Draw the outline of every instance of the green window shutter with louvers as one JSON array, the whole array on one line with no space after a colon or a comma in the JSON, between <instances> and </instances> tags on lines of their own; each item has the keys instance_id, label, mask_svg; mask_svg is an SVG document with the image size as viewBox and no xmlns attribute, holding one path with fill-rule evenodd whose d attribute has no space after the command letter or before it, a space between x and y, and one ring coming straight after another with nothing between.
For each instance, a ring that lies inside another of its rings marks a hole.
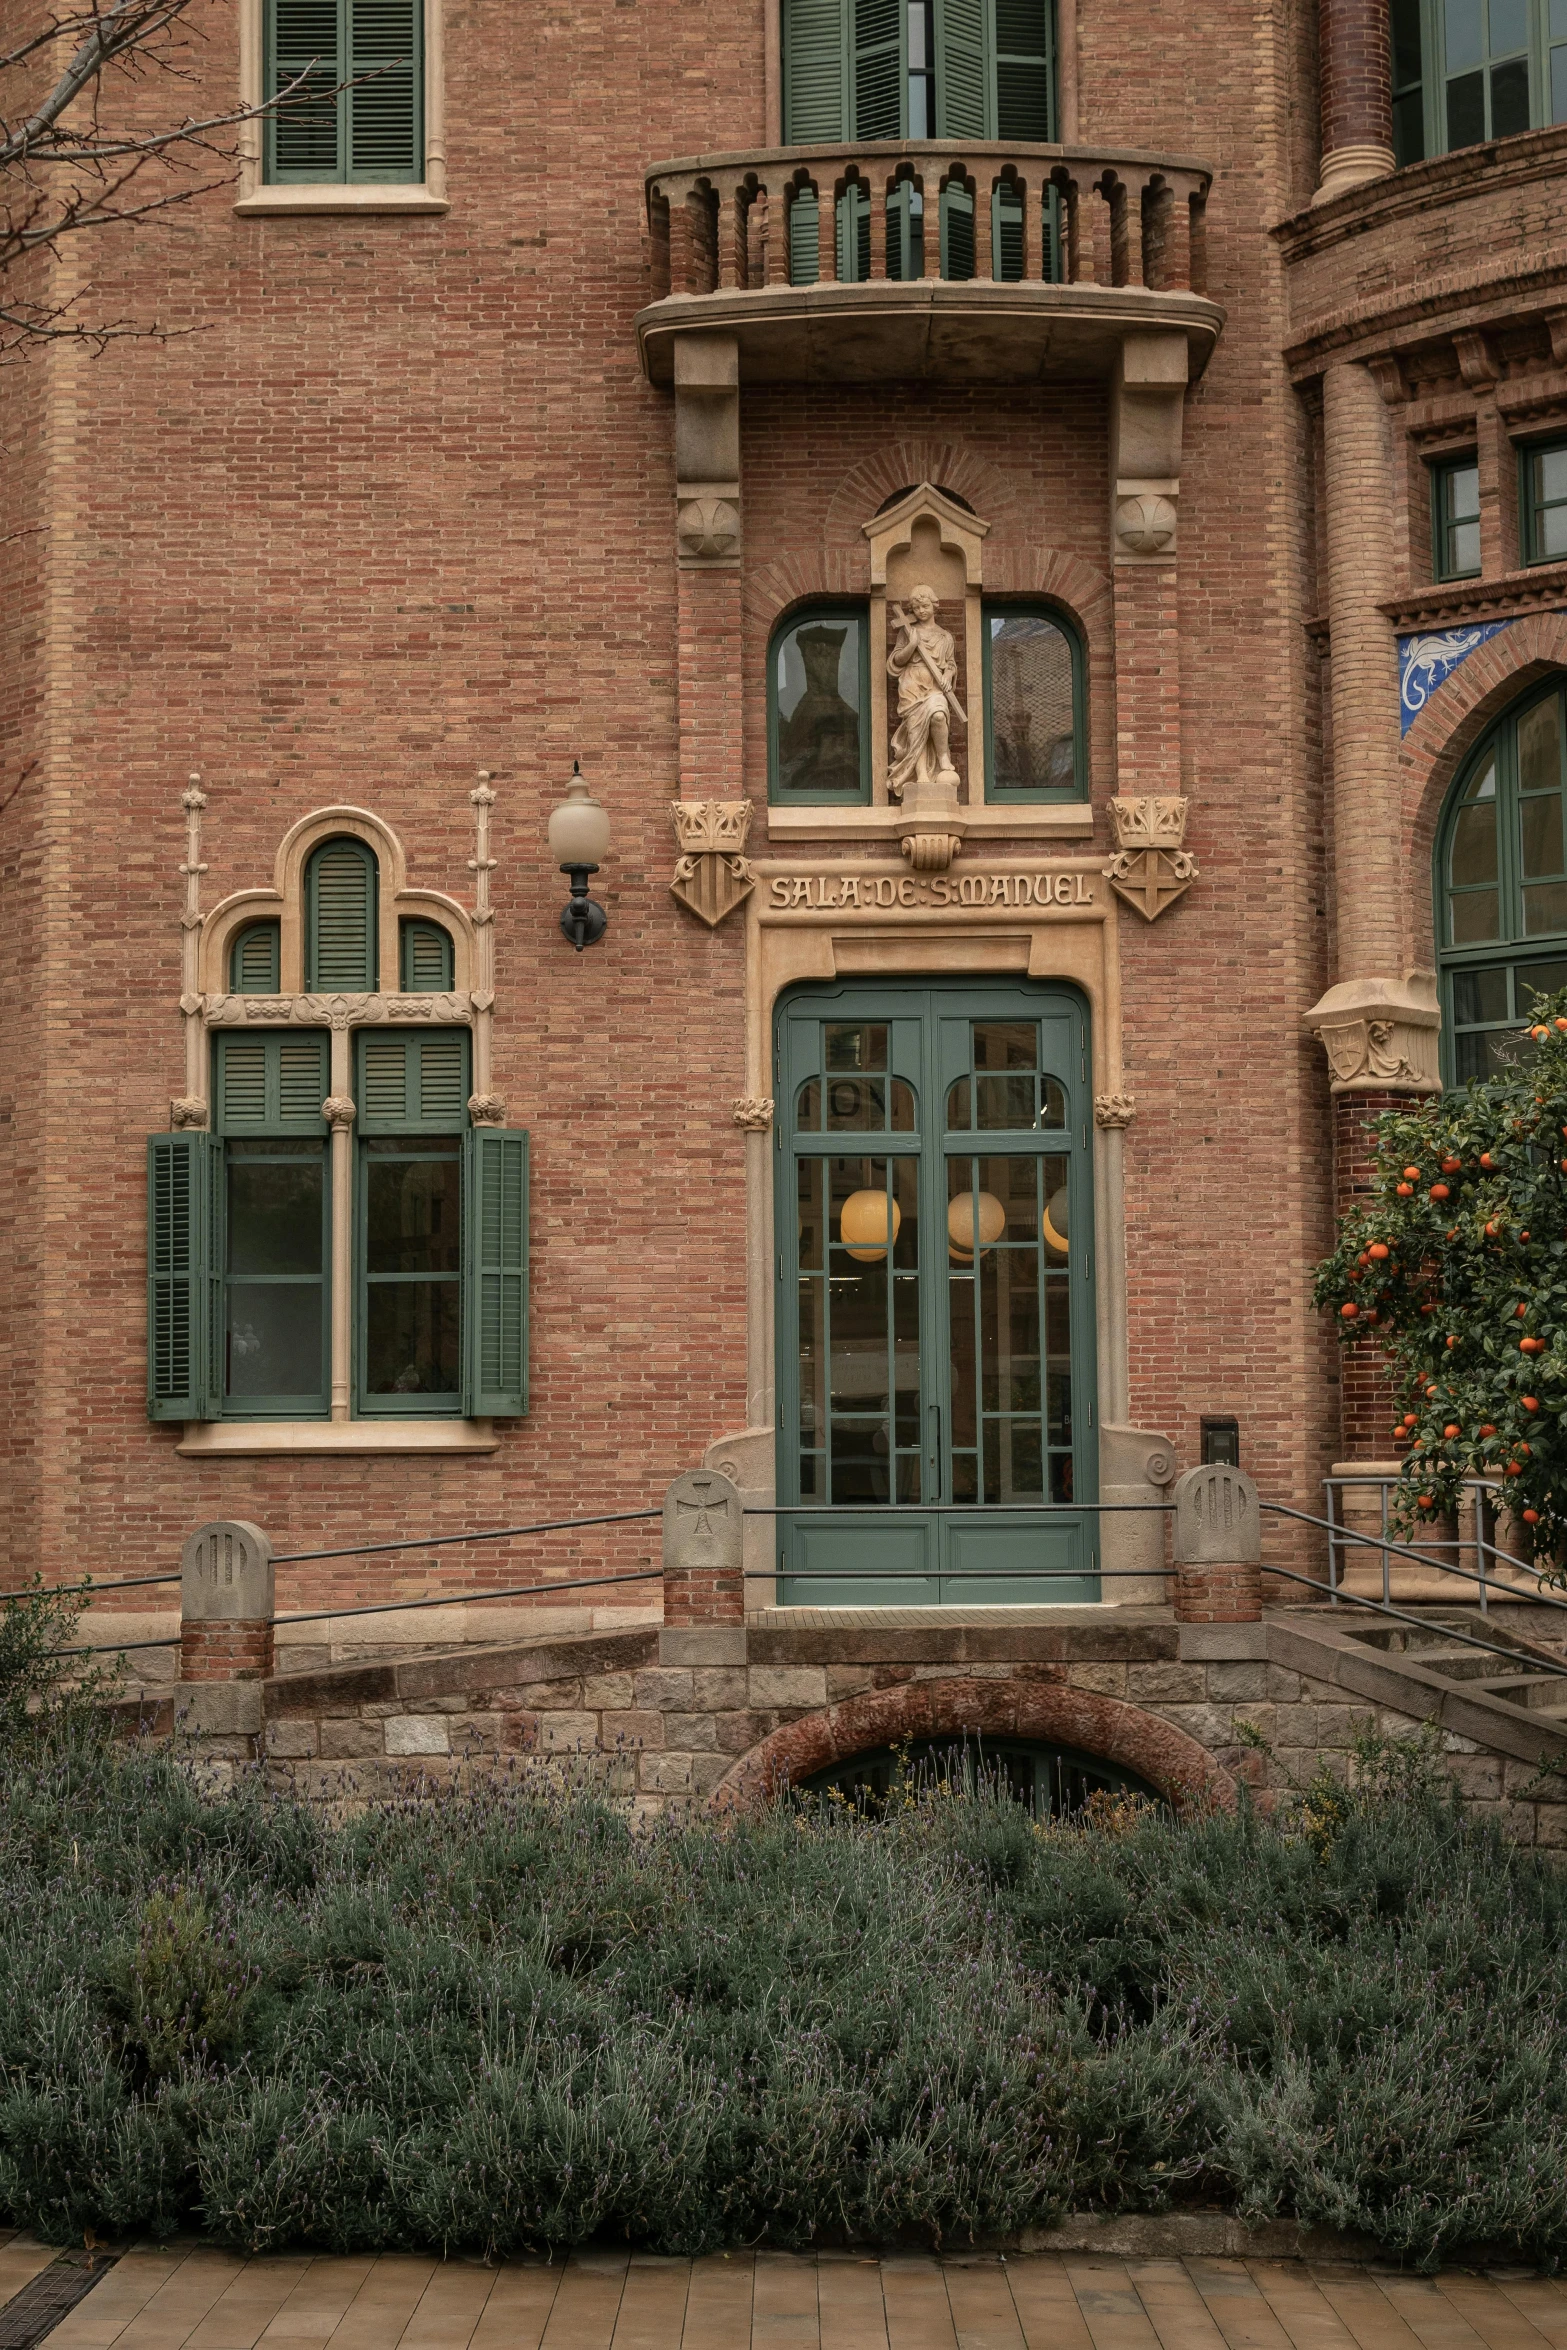
<instances>
[{"instance_id":1,"label":"green window shutter with louvers","mask_svg":"<svg viewBox=\"0 0 1567 2350\"><path fill-rule=\"evenodd\" d=\"M936 112L938 137L954 139L992 139L995 135L995 59L993 10L986 0L935 0L935 44L937 68Z\"/></svg>"},{"instance_id":2,"label":"green window shutter with louvers","mask_svg":"<svg viewBox=\"0 0 1567 2350\"><path fill-rule=\"evenodd\" d=\"M266 94L270 99L285 91L293 92L264 124L268 181L284 183L331 183L343 179L345 158L346 64L342 0L271 0L266 13Z\"/></svg>"},{"instance_id":3,"label":"green window shutter with louvers","mask_svg":"<svg viewBox=\"0 0 1567 2350\"><path fill-rule=\"evenodd\" d=\"M995 93L994 136L1003 141L1048 142L1055 140L1054 11L1052 0L993 0L994 34L992 72Z\"/></svg>"},{"instance_id":4,"label":"green window shutter with louvers","mask_svg":"<svg viewBox=\"0 0 1567 2350\"><path fill-rule=\"evenodd\" d=\"M343 0L346 15L350 86L347 92L347 180L358 183L417 182L423 180L422 72L422 0Z\"/></svg>"},{"instance_id":5,"label":"green window shutter with louvers","mask_svg":"<svg viewBox=\"0 0 1567 2350\"><path fill-rule=\"evenodd\" d=\"M445 1028L426 1033L362 1031L359 1040L359 1084L356 1096L359 1132L366 1134L460 1133L466 1126L469 1085L469 1039L467 1029Z\"/></svg>"},{"instance_id":6,"label":"green window shutter with louvers","mask_svg":"<svg viewBox=\"0 0 1567 2350\"><path fill-rule=\"evenodd\" d=\"M854 44L853 135L856 140L897 139L904 135L903 97L905 85L903 30L907 12L903 0L853 0Z\"/></svg>"},{"instance_id":7,"label":"green window shutter with louvers","mask_svg":"<svg viewBox=\"0 0 1567 2350\"><path fill-rule=\"evenodd\" d=\"M323 1131L322 1104L329 1090L329 1039L319 1031L255 1036L221 1031L214 1042L214 1124L223 1135L319 1134Z\"/></svg>"},{"instance_id":8,"label":"green window shutter with louvers","mask_svg":"<svg viewBox=\"0 0 1567 2350\"><path fill-rule=\"evenodd\" d=\"M784 0L782 33L784 140L790 146L838 142L849 135L852 95L847 12L848 0Z\"/></svg>"},{"instance_id":9,"label":"green window shutter with louvers","mask_svg":"<svg viewBox=\"0 0 1567 2350\"><path fill-rule=\"evenodd\" d=\"M306 872L306 988L312 992L375 992L378 986L378 868L374 853L362 842L348 837L325 841L310 857Z\"/></svg>"},{"instance_id":10,"label":"green window shutter with louvers","mask_svg":"<svg viewBox=\"0 0 1567 2350\"><path fill-rule=\"evenodd\" d=\"M276 920L249 924L238 935L232 948L230 962L230 985L233 992L245 994L277 994L280 990L280 925Z\"/></svg>"},{"instance_id":11,"label":"green window shutter with louvers","mask_svg":"<svg viewBox=\"0 0 1567 2350\"><path fill-rule=\"evenodd\" d=\"M216 1243L214 1208L222 1145L205 1132L155 1134L148 1138L148 1415L155 1421L201 1419L210 1409L209 1357L212 1347Z\"/></svg>"},{"instance_id":12,"label":"green window shutter with louvers","mask_svg":"<svg viewBox=\"0 0 1567 2350\"><path fill-rule=\"evenodd\" d=\"M403 991L409 993L439 993L452 989L454 975L453 945L450 934L439 924L421 920L404 920L401 925L400 982Z\"/></svg>"},{"instance_id":13,"label":"green window shutter with louvers","mask_svg":"<svg viewBox=\"0 0 1567 2350\"><path fill-rule=\"evenodd\" d=\"M469 1132L464 1142L464 1259L462 1313L465 1355L463 1411L465 1417L516 1417L526 1413L528 1353L529 1160L527 1131L478 1127Z\"/></svg>"}]
</instances>

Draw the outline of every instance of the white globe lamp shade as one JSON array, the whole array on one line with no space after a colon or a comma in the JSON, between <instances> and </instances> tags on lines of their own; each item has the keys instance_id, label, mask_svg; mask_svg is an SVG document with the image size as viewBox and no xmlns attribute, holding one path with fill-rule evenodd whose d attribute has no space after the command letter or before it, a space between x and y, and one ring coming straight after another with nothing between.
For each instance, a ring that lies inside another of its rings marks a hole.
<instances>
[{"instance_id":1,"label":"white globe lamp shade","mask_svg":"<svg viewBox=\"0 0 1567 2350\"><path fill-rule=\"evenodd\" d=\"M867 1189L854 1192L844 1200L840 1213L840 1238L850 1257L861 1263L879 1263L886 1257L890 1245L897 1239L901 1226L901 1211L896 1201L890 1201L884 1191Z\"/></svg>"},{"instance_id":2,"label":"white globe lamp shade","mask_svg":"<svg viewBox=\"0 0 1567 2350\"><path fill-rule=\"evenodd\" d=\"M1006 1212L1002 1202L987 1191L976 1193L964 1191L950 1202L948 1216L949 1254L956 1262L971 1263L975 1255L994 1245L1005 1230Z\"/></svg>"},{"instance_id":3,"label":"white globe lamp shade","mask_svg":"<svg viewBox=\"0 0 1567 2350\"><path fill-rule=\"evenodd\" d=\"M607 811L593 798L579 773L574 772L564 800L553 808L548 819L547 836L550 853L559 867L601 865L610 843L610 821Z\"/></svg>"}]
</instances>

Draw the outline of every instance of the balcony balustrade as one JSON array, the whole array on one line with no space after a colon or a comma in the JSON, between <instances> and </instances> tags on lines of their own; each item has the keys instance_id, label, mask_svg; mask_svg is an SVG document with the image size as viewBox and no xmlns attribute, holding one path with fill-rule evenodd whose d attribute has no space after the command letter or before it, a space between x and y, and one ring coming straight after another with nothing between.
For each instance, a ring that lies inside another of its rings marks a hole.
<instances>
[{"instance_id":1,"label":"balcony balustrade","mask_svg":"<svg viewBox=\"0 0 1567 2350\"><path fill-rule=\"evenodd\" d=\"M1204 298L1204 209L1212 174L1191 160L1043 145L962 145L949 141L892 141L692 158L651 167L646 180L653 302L637 320L644 365L653 380L670 380L674 338L699 327L737 335L746 378L868 380L906 375L1020 381L1046 373L1106 373L1125 334L1140 327L1186 331L1196 376L1216 339L1224 312Z\"/></svg>"}]
</instances>

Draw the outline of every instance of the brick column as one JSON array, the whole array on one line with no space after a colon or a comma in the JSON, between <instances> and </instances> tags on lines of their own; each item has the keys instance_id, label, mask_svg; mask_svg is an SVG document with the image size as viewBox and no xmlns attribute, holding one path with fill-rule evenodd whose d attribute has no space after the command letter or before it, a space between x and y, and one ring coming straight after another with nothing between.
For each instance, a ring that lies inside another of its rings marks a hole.
<instances>
[{"instance_id":1,"label":"brick column","mask_svg":"<svg viewBox=\"0 0 1567 2350\"><path fill-rule=\"evenodd\" d=\"M1358 185L1386 176L1394 167L1391 130L1391 64L1387 0L1320 0L1321 167L1313 204L1322 204Z\"/></svg>"},{"instance_id":2,"label":"brick column","mask_svg":"<svg viewBox=\"0 0 1567 2350\"><path fill-rule=\"evenodd\" d=\"M1213 1465L1190 1469L1175 1481L1173 1547L1175 1571L1174 1615L1183 1624L1239 1624L1261 1622L1261 1535L1257 1488L1251 1479L1236 1468Z\"/></svg>"},{"instance_id":3,"label":"brick column","mask_svg":"<svg viewBox=\"0 0 1567 2350\"><path fill-rule=\"evenodd\" d=\"M213 1522L187 1538L181 1554L181 1681L250 1681L270 1678L274 1668L274 1579L269 1538L250 1522Z\"/></svg>"},{"instance_id":4,"label":"brick column","mask_svg":"<svg viewBox=\"0 0 1567 2350\"><path fill-rule=\"evenodd\" d=\"M1436 1052L1439 1017L1434 974L1405 969L1413 896L1429 883L1410 869L1403 851L1400 800L1397 650L1392 626L1377 606L1394 593L1392 437L1381 392L1365 366L1339 361L1323 376L1324 455L1332 732L1332 842L1337 914L1337 982L1306 1017L1328 1054L1333 1094L1335 1211L1342 1214L1367 1188L1371 1156L1370 1126L1381 1109L1440 1089ZM1384 1466L1390 1445L1391 1393L1370 1344L1346 1357L1341 1390L1343 1470Z\"/></svg>"},{"instance_id":5,"label":"brick column","mask_svg":"<svg viewBox=\"0 0 1567 2350\"><path fill-rule=\"evenodd\" d=\"M666 1492L663 1513L663 1606L665 1627L743 1626L745 1611L743 1567L743 1509L741 1495L731 1480L715 1471L699 1470L675 1479Z\"/></svg>"}]
</instances>

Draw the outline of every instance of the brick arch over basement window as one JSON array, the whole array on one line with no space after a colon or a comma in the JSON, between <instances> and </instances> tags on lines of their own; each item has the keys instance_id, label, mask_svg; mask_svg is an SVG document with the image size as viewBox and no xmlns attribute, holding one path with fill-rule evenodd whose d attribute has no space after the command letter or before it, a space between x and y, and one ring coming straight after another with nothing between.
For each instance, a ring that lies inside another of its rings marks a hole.
<instances>
[{"instance_id":1,"label":"brick arch over basement window","mask_svg":"<svg viewBox=\"0 0 1567 2350\"><path fill-rule=\"evenodd\" d=\"M1180 1812L1209 1807L1232 1811L1237 1801L1236 1778L1215 1757L1175 1725L1122 1701L1071 1687L1045 1673L1024 1671L1002 1678L962 1676L917 1680L862 1694L784 1725L739 1760L710 1798L714 1809L749 1809L767 1803L780 1783L799 1783L825 1767L902 1741L969 1732L1063 1745L1123 1766L1162 1791Z\"/></svg>"},{"instance_id":2,"label":"brick arch over basement window","mask_svg":"<svg viewBox=\"0 0 1567 2350\"><path fill-rule=\"evenodd\" d=\"M1446 798L1461 765L1481 736L1514 702L1552 675L1567 671L1567 614L1536 614L1519 619L1466 658L1437 688L1401 743L1401 760L1404 848L1408 869L1417 879L1411 898L1410 958L1428 964L1432 954L1431 863L1436 831Z\"/></svg>"}]
</instances>

